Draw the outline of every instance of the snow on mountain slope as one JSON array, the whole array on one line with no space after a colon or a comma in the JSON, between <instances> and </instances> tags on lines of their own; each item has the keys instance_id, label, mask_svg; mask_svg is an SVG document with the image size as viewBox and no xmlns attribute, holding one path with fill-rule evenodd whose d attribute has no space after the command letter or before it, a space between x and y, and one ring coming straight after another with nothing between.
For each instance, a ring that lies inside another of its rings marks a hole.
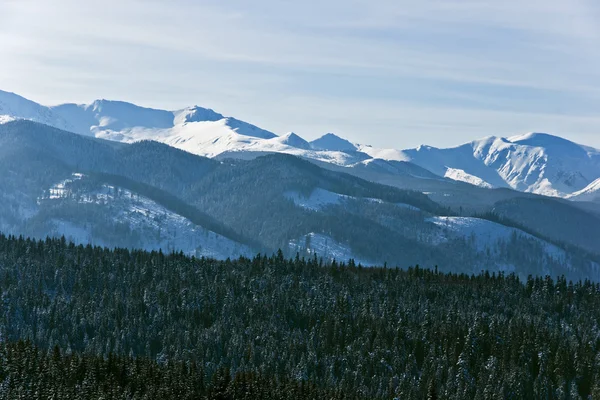
<instances>
[{"instance_id":1,"label":"snow on mountain slope","mask_svg":"<svg viewBox=\"0 0 600 400\"><path fill-rule=\"evenodd\" d=\"M476 154L481 153L480 147L486 147L495 149L502 148L505 144L503 139L495 138L486 138L481 140L454 148L448 149L440 149L430 146L420 146L415 149L402 150L400 159L409 161L426 169L440 176L445 176L450 168L456 170L461 170L462 174L450 173L456 178L467 178L467 183L475 177L479 178L484 183L496 187L506 187L508 186L496 171L477 158Z\"/></svg>"},{"instance_id":2,"label":"snow on mountain slope","mask_svg":"<svg viewBox=\"0 0 600 400\"><path fill-rule=\"evenodd\" d=\"M509 137L507 140L512 143L545 149L548 154L559 156L567 156L575 158L585 157L591 153L598 153L597 149L593 151L589 148L586 149L582 146L560 137L551 135L544 133L531 132L526 134Z\"/></svg>"},{"instance_id":3,"label":"snow on mountain slope","mask_svg":"<svg viewBox=\"0 0 600 400\"><path fill-rule=\"evenodd\" d=\"M191 122L213 121L217 121L221 120L225 118L223 115L216 112L211 109L208 109L197 106L193 106L177 111L173 112L174 116L173 125L180 125Z\"/></svg>"},{"instance_id":4,"label":"snow on mountain slope","mask_svg":"<svg viewBox=\"0 0 600 400\"><path fill-rule=\"evenodd\" d=\"M368 155L374 159L390 160L395 161L400 161L405 162L410 161L410 156L403 151L395 149L377 148L370 145L358 145L357 150Z\"/></svg>"},{"instance_id":5,"label":"snow on mountain slope","mask_svg":"<svg viewBox=\"0 0 600 400\"><path fill-rule=\"evenodd\" d=\"M140 138L151 139L156 140L177 148L196 154L208 157L214 157L224 152L243 149L253 145L263 138L248 135L240 134L228 124L229 120L225 118L217 121L199 121L187 122L166 130L150 132L146 131L131 131L131 137Z\"/></svg>"},{"instance_id":6,"label":"snow on mountain slope","mask_svg":"<svg viewBox=\"0 0 600 400\"><path fill-rule=\"evenodd\" d=\"M73 173L70 177L63 180L51 186L48 190L47 198L52 200L66 198L70 196L70 192L68 188L68 185L74 182L82 179L84 175L80 173ZM38 198L38 204L41 202Z\"/></svg>"},{"instance_id":7,"label":"snow on mountain slope","mask_svg":"<svg viewBox=\"0 0 600 400\"><path fill-rule=\"evenodd\" d=\"M83 174L73 174L72 177L57 183L49 189L46 197L38 199L38 204L42 205L46 202L59 202L65 199L75 199L78 204L97 204L111 209L107 216L117 225L126 224L133 237L139 232L139 242L137 246L147 250L156 250L161 249L165 251L180 250L187 254L224 259L228 257L250 256L254 253L250 248L214 232L208 230L169 210L150 199L127 190L109 185L104 185L94 190L72 194L69 184L84 178ZM73 220L54 218L50 222L53 226L53 235L62 235L77 243L92 243L98 245L116 245L110 242L108 238L98 237L92 230L92 225Z\"/></svg>"},{"instance_id":8,"label":"snow on mountain slope","mask_svg":"<svg viewBox=\"0 0 600 400\"><path fill-rule=\"evenodd\" d=\"M320 188L316 188L311 192L310 196L306 197L295 191L285 193L284 196L293 201L297 206L314 211L319 211L330 205L339 205L347 196L331 192Z\"/></svg>"},{"instance_id":9,"label":"snow on mountain slope","mask_svg":"<svg viewBox=\"0 0 600 400\"><path fill-rule=\"evenodd\" d=\"M234 118L224 116L212 110L196 106L174 111L169 111L146 108L119 101L98 100L88 105L64 104L51 108L73 124L75 132L109 140L130 143L142 140L155 140L198 155L213 157L227 151L239 151L251 146L255 147L258 142L279 138L275 134ZM302 139L296 136L291 138L298 145ZM283 141L280 146L286 146Z\"/></svg>"},{"instance_id":10,"label":"snow on mountain slope","mask_svg":"<svg viewBox=\"0 0 600 400\"><path fill-rule=\"evenodd\" d=\"M468 217L433 217L426 220L438 226L442 231L440 238L443 241L453 237L463 237L473 241L476 247L481 252L493 247L500 240L508 241L515 234L528 239L533 240L542 245L546 254L554 259L564 261L566 256L565 251L552 244L546 242L520 230L515 228L505 226L494 222L478 218Z\"/></svg>"},{"instance_id":11,"label":"snow on mountain slope","mask_svg":"<svg viewBox=\"0 0 600 400\"><path fill-rule=\"evenodd\" d=\"M226 117L210 109L195 106L175 111L167 111L141 107L126 102L102 100L97 100L88 105L65 104L53 107L54 111L70 121L75 128L76 133L85 134L107 139L125 142L133 142L139 140L155 140L162 141L179 136L184 136L190 132L189 126L198 127L198 134L204 137L235 133L239 135L262 139L271 139L277 135L252 125L234 118Z\"/></svg>"},{"instance_id":12,"label":"snow on mountain slope","mask_svg":"<svg viewBox=\"0 0 600 400\"><path fill-rule=\"evenodd\" d=\"M296 134L291 132L285 135L271 139L271 141L281 144L283 146L289 146L305 150L310 150L312 146L308 142Z\"/></svg>"},{"instance_id":13,"label":"snow on mountain slope","mask_svg":"<svg viewBox=\"0 0 600 400\"><path fill-rule=\"evenodd\" d=\"M350 154L339 151L322 151L310 149L306 141L293 133L282 136L262 137L253 136L253 131L242 130L245 134L239 133L239 130L233 129L228 118L217 121L188 122L165 131L148 132L143 130L130 130L128 135L133 141L147 139L157 140L166 144L201 156L212 157L220 156L224 158L230 157L235 158L245 158L248 154L257 156L266 153L283 153L340 165L349 165L363 160L365 158L359 154Z\"/></svg>"},{"instance_id":14,"label":"snow on mountain slope","mask_svg":"<svg viewBox=\"0 0 600 400\"><path fill-rule=\"evenodd\" d=\"M73 130L73 126L58 114L54 113L50 108L38 104L13 93L7 92L0 90L0 123L5 123L15 119L27 119L59 128L65 130Z\"/></svg>"},{"instance_id":15,"label":"snow on mountain slope","mask_svg":"<svg viewBox=\"0 0 600 400\"><path fill-rule=\"evenodd\" d=\"M532 133L507 138L489 137L451 148L443 149L427 146L404 150L375 148L368 145L355 144L334 134L329 133L309 143L296 134L290 133L281 137L253 125L218 113L210 109L195 106L175 111L157 110L119 101L97 100L88 105L67 104L51 107L45 107L14 94L0 91L0 123L17 118L31 119L63 129L110 140L130 143L141 140L155 140L195 154L210 157L252 158L267 153L285 153L346 167L372 168L380 170L388 166L388 173L396 173L389 165L370 163L371 160L382 160L414 164L439 176L484 187L511 188L516 190L552 196L576 198L576 194L600 177L600 151L548 134Z\"/></svg>"},{"instance_id":16,"label":"snow on mountain slope","mask_svg":"<svg viewBox=\"0 0 600 400\"><path fill-rule=\"evenodd\" d=\"M501 254L513 240L523 244L525 248L535 246L543 257L541 263L555 262L570 266L570 262L566 251L554 245L518 229L483 219L470 217L431 216L423 218L422 222L432 229L420 228L420 240L428 243L435 247L440 247L450 245L454 246L453 241L458 240L464 241L467 248L472 248L477 254L481 263L480 268L487 269L492 266L496 269L506 271L515 271L519 269L518 264L497 261L506 258ZM334 258L338 260L346 260L350 258L357 258L350 247L333 239L325 234L314 232L290 241L289 248L293 251L315 253L325 258ZM344 202L354 198L338 194L317 188L308 197L295 193L286 193L286 197L292 199L298 206L315 211L323 211L330 206L344 206ZM551 273L548 268L544 273ZM359 261L365 265L369 262Z\"/></svg>"},{"instance_id":17,"label":"snow on mountain slope","mask_svg":"<svg viewBox=\"0 0 600 400\"><path fill-rule=\"evenodd\" d=\"M453 148L443 149L427 146L403 151L395 155L396 159L407 160L439 175L483 186L506 187L521 191L553 196L564 197L585 187L600 176L600 152L581 146L567 140L546 134L528 134L509 138L489 137Z\"/></svg>"},{"instance_id":18,"label":"snow on mountain slope","mask_svg":"<svg viewBox=\"0 0 600 400\"><path fill-rule=\"evenodd\" d=\"M215 157L226 153L234 158L237 154L252 152L256 154L275 152L285 153L342 165L350 164L363 160L364 156L350 154L340 151L328 151L316 150L306 141L292 132L280 137L270 132L240 120L222 115L210 109L195 106L175 111L156 110L116 101L99 100L87 105L64 104L52 108L74 124L76 133L89 134L99 138L128 143L143 140L155 140L197 155Z\"/></svg>"},{"instance_id":19,"label":"snow on mountain slope","mask_svg":"<svg viewBox=\"0 0 600 400\"><path fill-rule=\"evenodd\" d=\"M128 103L119 101L97 100L90 104L63 104L49 108L54 112L70 122L76 133L86 135L99 136L106 132L118 132L136 128L166 129L173 125L174 115L172 112L141 107Z\"/></svg>"},{"instance_id":20,"label":"snow on mountain slope","mask_svg":"<svg viewBox=\"0 0 600 400\"><path fill-rule=\"evenodd\" d=\"M493 188L493 186L488 183L484 181L480 178L469 174L462 170L461 169L447 168L446 173L445 171L444 177L449 178L454 180L466 182L476 186L487 188Z\"/></svg>"},{"instance_id":21,"label":"snow on mountain slope","mask_svg":"<svg viewBox=\"0 0 600 400\"><path fill-rule=\"evenodd\" d=\"M573 193L567 196L568 199L579 201L600 201L600 178L598 178L582 190Z\"/></svg>"},{"instance_id":22,"label":"snow on mountain slope","mask_svg":"<svg viewBox=\"0 0 600 400\"><path fill-rule=\"evenodd\" d=\"M437 180L444 181L445 179L428 170L408 161L402 161L386 160L378 158L370 158L355 164L349 166L354 169L354 172L361 170L361 169L376 173L381 173L388 174L392 176L409 176L420 179L431 180ZM366 154L361 152L356 153L357 154Z\"/></svg>"},{"instance_id":23,"label":"snow on mountain slope","mask_svg":"<svg viewBox=\"0 0 600 400\"><path fill-rule=\"evenodd\" d=\"M317 150L334 151L349 152L357 150L357 146L349 141L338 136L332 133L327 133L319 138L310 142L313 149Z\"/></svg>"},{"instance_id":24,"label":"snow on mountain slope","mask_svg":"<svg viewBox=\"0 0 600 400\"><path fill-rule=\"evenodd\" d=\"M297 206L314 211L321 211L328 206L337 205L341 205L345 202L352 200L361 201L365 201L373 203L384 203L384 201L378 198L356 197L335 193L318 187L313 190L309 196L305 196L295 191L286 192L284 196L294 202ZM390 203L396 206L412 210L413 211L420 211L420 209L412 205L401 203Z\"/></svg>"}]
</instances>

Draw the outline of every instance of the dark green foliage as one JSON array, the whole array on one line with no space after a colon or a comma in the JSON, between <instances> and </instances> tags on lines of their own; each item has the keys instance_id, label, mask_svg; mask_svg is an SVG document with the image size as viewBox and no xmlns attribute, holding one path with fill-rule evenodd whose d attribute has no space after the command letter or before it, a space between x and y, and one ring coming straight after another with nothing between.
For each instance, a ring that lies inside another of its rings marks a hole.
<instances>
[{"instance_id":1,"label":"dark green foliage","mask_svg":"<svg viewBox=\"0 0 600 400\"><path fill-rule=\"evenodd\" d=\"M28 338L38 349L38 355L14 355L11 369L7 368L6 357L0 355L0 375L12 374L18 381L5 380L0 389L27 387L39 381L29 376L62 377L67 365L75 371L73 380L50 383L66 393L79 383L84 386L80 363L96 364L101 371L92 387L115 391L107 398L121 398L126 390L145 380L150 387L162 387L176 392L152 392L147 398L185 396L180 386L205 384L210 398L245 398L223 396L236 380L263 381L266 392L253 398L282 398L272 394L291 384L290 394L309 386L315 393L305 398L338 398L342 394L367 398L436 399L575 399L600 394L600 285L588 281L572 283L563 279L531 278L523 282L516 277L483 273L477 276L445 274L416 267L406 270L353 266L353 262L325 264L316 259L285 259L281 252L272 257L220 261L190 258L180 255L74 246L63 240L34 241L0 236L0 339L6 343ZM34 347L6 344L0 351L31 353ZM58 372L47 371L50 358L57 359ZM189 379L192 364L202 373Z\"/></svg>"},{"instance_id":2,"label":"dark green foliage","mask_svg":"<svg viewBox=\"0 0 600 400\"><path fill-rule=\"evenodd\" d=\"M57 346L47 351L43 351L35 347L29 342L20 341L15 343L0 343L0 380L3 384L0 388L0 399L29 399L33 400L60 399L104 399L211 400L242 400L246 399L281 400L329 399L334 400L368 399L357 395L343 393L339 390L321 388L303 381L266 377L254 372L237 372L233 378L229 369L220 367L208 380L202 367L193 362L170 362L160 363L144 358L133 358L110 354L105 358L96 356L73 353L66 354Z\"/></svg>"},{"instance_id":3,"label":"dark green foliage","mask_svg":"<svg viewBox=\"0 0 600 400\"><path fill-rule=\"evenodd\" d=\"M535 227L536 232L555 241L576 244L580 247L596 254L600 254L600 245L598 241L600 237L600 216L575 207L567 201L556 199L539 197L534 199L526 198L516 198L500 202L494 205L494 213L500 216L514 220L527 227Z\"/></svg>"},{"instance_id":4,"label":"dark green foliage","mask_svg":"<svg viewBox=\"0 0 600 400\"><path fill-rule=\"evenodd\" d=\"M483 219L498 223L502 225L512 227L542 239L547 242L553 244L562 249L570 250L572 254L579 256L579 257L593 260L597 263L600 263L600 254L595 246L591 250L577 247L564 240L555 236L551 237L546 236L529 228L528 226L509 218L505 215L501 215L494 211L483 213L475 214L474 217ZM590 244L596 241L592 234L593 239L589 241ZM600 220L597 220L598 224L600 224ZM553 230L557 230L554 227Z\"/></svg>"}]
</instances>

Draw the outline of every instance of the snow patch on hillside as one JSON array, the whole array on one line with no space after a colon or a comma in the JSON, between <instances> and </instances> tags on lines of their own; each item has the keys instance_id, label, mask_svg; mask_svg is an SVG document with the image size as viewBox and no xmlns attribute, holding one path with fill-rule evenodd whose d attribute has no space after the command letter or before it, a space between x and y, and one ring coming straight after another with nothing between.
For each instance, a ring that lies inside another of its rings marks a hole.
<instances>
[{"instance_id":1,"label":"snow patch on hillside","mask_svg":"<svg viewBox=\"0 0 600 400\"><path fill-rule=\"evenodd\" d=\"M285 197L293 201L297 206L314 211L321 211L328 206L337 205L341 205L346 201L352 200L383 204L387 202L377 198L364 198L345 195L336 193L320 188L315 188L308 197L305 196L296 191L291 191L284 193ZM421 211L419 208L405 203L389 203L397 206L415 211Z\"/></svg>"},{"instance_id":2,"label":"snow patch on hillside","mask_svg":"<svg viewBox=\"0 0 600 400\"><path fill-rule=\"evenodd\" d=\"M598 178L589 185L583 189L579 191L573 193L566 198L578 201L596 201L600 200L600 178Z\"/></svg>"},{"instance_id":3,"label":"snow patch on hillside","mask_svg":"<svg viewBox=\"0 0 600 400\"><path fill-rule=\"evenodd\" d=\"M319 188L315 188L308 197L306 197L295 191L286 192L284 195L298 206L307 209L315 211L319 211L328 206L337 205L348 198L348 196L342 195Z\"/></svg>"},{"instance_id":4,"label":"snow patch on hillside","mask_svg":"<svg viewBox=\"0 0 600 400\"><path fill-rule=\"evenodd\" d=\"M10 122L15 120L15 118L11 116L7 115L0 115L0 124L2 124Z\"/></svg>"},{"instance_id":5,"label":"snow patch on hillside","mask_svg":"<svg viewBox=\"0 0 600 400\"><path fill-rule=\"evenodd\" d=\"M79 173L73 173L71 177L63 180L57 183L48 189L48 193L49 199L58 199L67 197L69 192L67 188L68 184L72 183L77 180L81 180L83 178L83 174ZM38 205L40 201L38 198Z\"/></svg>"},{"instance_id":6,"label":"snow patch on hillside","mask_svg":"<svg viewBox=\"0 0 600 400\"><path fill-rule=\"evenodd\" d=\"M444 177L451 179L468 183L477 186L485 188L493 188L494 186L486 182L480 178L476 176L467 173L461 169L449 168L445 171Z\"/></svg>"},{"instance_id":7,"label":"snow patch on hillside","mask_svg":"<svg viewBox=\"0 0 600 400\"><path fill-rule=\"evenodd\" d=\"M427 221L431 222L439 227L442 231L440 237L441 241L445 241L453 237L464 237L473 242L479 251L485 251L486 249L491 248L501 240L509 240L511 236L516 234L521 237L534 240L543 246L545 253L557 260L564 261L566 257L565 251L552 244L546 242L518 229L499 224L494 222L478 218L468 217L436 217L427 218Z\"/></svg>"},{"instance_id":8,"label":"snow patch on hillside","mask_svg":"<svg viewBox=\"0 0 600 400\"><path fill-rule=\"evenodd\" d=\"M403 150L392 149L382 148L377 148L370 145L358 145L358 151L367 154L374 159L378 159L396 161L410 161L410 156L406 154Z\"/></svg>"},{"instance_id":9,"label":"snow patch on hillside","mask_svg":"<svg viewBox=\"0 0 600 400\"><path fill-rule=\"evenodd\" d=\"M77 201L81 203L96 204L111 208L107 214L115 224L126 224L132 231L140 233L141 248L146 250L181 251L189 255L209 257L224 259L228 257L251 256L255 253L252 249L193 223L187 219L167 209L148 198L140 196L125 189L108 185L102 185L99 189L83 193L77 193ZM54 219L55 233L70 238L77 243L91 243L104 246L106 242L98 238L92 241L91 227L82 226L73 222ZM48 200L53 201L59 200L70 196L69 183L82 178L83 174L73 174L72 178L64 180L52 186Z\"/></svg>"},{"instance_id":10,"label":"snow patch on hillside","mask_svg":"<svg viewBox=\"0 0 600 400\"><path fill-rule=\"evenodd\" d=\"M423 211L419 208L415 206L409 204L401 203L395 203L393 204L399 207L408 209L414 211L420 212Z\"/></svg>"}]
</instances>

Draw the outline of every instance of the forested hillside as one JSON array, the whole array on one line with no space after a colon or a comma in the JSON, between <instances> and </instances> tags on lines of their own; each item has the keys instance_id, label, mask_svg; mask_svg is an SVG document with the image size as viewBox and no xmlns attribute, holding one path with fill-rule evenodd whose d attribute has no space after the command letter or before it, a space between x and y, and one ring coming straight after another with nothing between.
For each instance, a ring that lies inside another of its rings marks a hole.
<instances>
[{"instance_id":1,"label":"forested hillside","mask_svg":"<svg viewBox=\"0 0 600 400\"><path fill-rule=\"evenodd\" d=\"M0 125L0 177L0 232L39 238L63 236L78 243L165 251L180 250L189 255L221 258L245 256L282 249L286 256L318 254L326 259L346 260L352 257L366 265L408 265L418 263L431 268L437 264L443 272L478 273L482 270L514 272L523 280L529 275L565 276L569 279L600 279L598 247L600 225L595 214L555 200L527 199L531 215L502 203L489 205L502 218L489 221L462 210L451 210L432 200L428 194L375 183L338 171L332 171L291 155L273 154L250 160L215 160L197 156L156 142L118 143L86 137L29 121L15 121ZM542 219L535 209L553 210L553 218ZM405 172L415 179L433 180L429 177L414 177L420 171L409 168ZM577 228L563 229L571 218L577 218ZM519 221L519 226L505 221Z\"/></svg>"},{"instance_id":2,"label":"forested hillside","mask_svg":"<svg viewBox=\"0 0 600 400\"><path fill-rule=\"evenodd\" d=\"M425 269L363 268L353 262L329 264L315 258L286 259L282 254L224 261L173 254L76 246L63 240L34 241L0 235L0 339L0 398L48 398L47 393L56 393L55 398L67 398L70 392L85 398L185 398L250 398L236 395L246 384L267 392L259 398L285 398L280 392L289 390L289 398L306 398L435 399L584 399L600 397L600 284L532 277L523 282L513 275L491 274L469 275L447 274ZM15 343L22 338L32 344Z\"/></svg>"}]
</instances>

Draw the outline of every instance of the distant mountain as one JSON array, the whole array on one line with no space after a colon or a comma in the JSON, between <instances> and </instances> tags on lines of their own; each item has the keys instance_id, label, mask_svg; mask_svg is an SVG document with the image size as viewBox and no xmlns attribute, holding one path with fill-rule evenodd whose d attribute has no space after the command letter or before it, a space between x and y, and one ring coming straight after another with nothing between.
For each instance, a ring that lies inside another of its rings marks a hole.
<instances>
[{"instance_id":1,"label":"distant mountain","mask_svg":"<svg viewBox=\"0 0 600 400\"><path fill-rule=\"evenodd\" d=\"M585 201L596 202L600 201L600 178L598 178L583 189L573 193L566 197L572 200L581 201Z\"/></svg>"},{"instance_id":2,"label":"distant mountain","mask_svg":"<svg viewBox=\"0 0 600 400\"><path fill-rule=\"evenodd\" d=\"M14 94L0 91L0 122L16 119L28 119L77 133L120 142L131 143L142 140L158 141L191 153L208 157L249 159L270 153L285 153L305 158L318 163L327 163L331 169L341 165L349 173L378 182L391 181L394 186L405 185L406 171L398 172L392 164L398 162L418 166L436 175L437 182L419 182L417 186L433 194L448 186L446 181L457 181L484 188L506 188L524 192L577 200L596 201L593 182L600 178L600 151L549 134L533 133L506 138L489 137L452 148L442 149L426 146L406 150L384 149L353 143L332 133L326 134L310 143L292 132L280 137L273 133L231 117L226 117L212 110L196 106L174 111L150 109L119 101L98 100L88 105L66 104L53 107L45 107ZM389 167L384 177L382 167Z\"/></svg>"},{"instance_id":3,"label":"distant mountain","mask_svg":"<svg viewBox=\"0 0 600 400\"><path fill-rule=\"evenodd\" d=\"M357 150L357 146L353 144L347 140L340 137L332 133L327 133L319 138L310 142L312 148L316 150L333 151L349 152L353 152Z\"/></svg>"},{"instance_id":4,"label":"distant mountain","mask_svg":"<svg viewBox=\"0 0 600 400\"><path fill-rule=\"evenodd\" d=\"M74 127L58 114L54 112L51 108L43 106L13 93L7 92L0 90L0 123L7 122L16 119L27 119L31 120L66 130L74 131Z\"/></svg>"},{"instance_id":5,"label":"distant mountain","mask_svg":"<svg viewBox=\"0 0 600 400\"><path fill-rule=\"evenodd\" d=\"M432 171L437 174L476 184L480 186L507 187L521 191L560 197L564 197L585 187L600 176L600 152L576 144L567 140L546 134L531 133L526 135L504 138L491 137L469 143L455 148L441 149L425 146L403 152L403 158Z\"/></svg>"},{"instance_id":6,"label":"distant mountain","mask_svg":"<svg viewBox=\"0 0 600 400\"><path fill-rule=\"evenodd\" d=\"M283 146L289 146L305 150L309 150L312 148L310 143L305 140L296 134L291 132L282 136L271 139L274 142L278 143Z\"/></svg>"},{"instance_id":7,"label":"distant mountain","mask_svg":"<svg viewBox=\"0 0 600 400\"><path fill-rule=\"evenodd\" d=\"M336 166L330 163L311 161L285 154L271 154L246 160L232 159L215 160L191 154L157 142L118 143L67 132L29 121L13 121L0 125L0 231L39 237L63 235L79 243L182 251L192 255L224 258L283 249L288 256L300 255L340 259L352 258L364 265L374 264L439 266L443 270L473 273L485 269L493 271L513 271L521 276L546 274L600 280L600 271L596 262L597 239L600 235L600 217L576 207L577 203L535 196L521 195L529 203L496 203L497 213L459 215L422 193L374 183L343 172L350 169L341 165L338 172L315 164ZM414 164L396 161L368 160L357 164L355 171L379 171L419 182L434 182L455 186L458 193L466 188L489 193L494 191L443 179ZM541 222L535 211L543 205L554 217ZM297 142L297 138L290 134L263 140ZM532 219L521 215L529 206ZM561 226L574 218L577 226Z\"/></svg>"}]
</instances>

